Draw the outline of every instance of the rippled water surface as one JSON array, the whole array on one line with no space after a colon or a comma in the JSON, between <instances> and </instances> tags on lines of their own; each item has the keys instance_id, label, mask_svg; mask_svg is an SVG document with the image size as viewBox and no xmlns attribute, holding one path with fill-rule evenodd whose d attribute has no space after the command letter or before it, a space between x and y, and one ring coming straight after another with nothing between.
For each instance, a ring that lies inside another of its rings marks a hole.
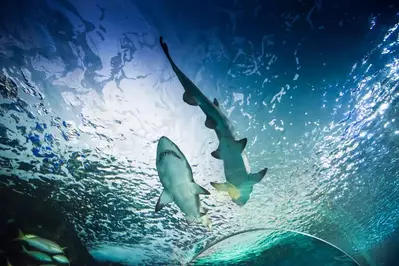
<instances>
[{"instance_id":1,"label":"rippled water surface","mask_svg":"<svg viewBox=\"0 0 399 266\"><path fill-rule=\"evenodd\" d=\"M389 237L399 224L399 71L399 16L395 15L383 23L381 15L371 12L357 19L346 15L342 1L336 6L320 1L289 1L288 5L273 7L253 1L168 1L31 1L9 1L0 12L0 94L0 162L1 186L60 202L83 242L97 258L124 262L128 265L187 262L204 246L217 239L235 232L257 227L281 228L309 233L337 245L350 254L363 256L372 265L367 250ZM205 116L198 107L189 106L182 101L183 90L160 48L158 40L160 34L164 37L176 62L210 99L216 98L242 138L248 137L247 152L253 173L268 167L268 174L254 189L251 199L244 207L237 206L225 195L214 190L208 182L224 180L222 163L209 155L218 145L215 133L204 126ZM192 166L196 182L210 191L212 195L201 197L213 223L213 231L209 232L200 225L189 225L173 203L156 214L154 208L162 189L155 166L156 144L161 135L167 136L179 146ZM355 22L363 29L361 37L350 32ZM330 21L323 16L332 10L339 14ZM331 27L339 32L333 35Z\"/></svg>"}]
</instances>

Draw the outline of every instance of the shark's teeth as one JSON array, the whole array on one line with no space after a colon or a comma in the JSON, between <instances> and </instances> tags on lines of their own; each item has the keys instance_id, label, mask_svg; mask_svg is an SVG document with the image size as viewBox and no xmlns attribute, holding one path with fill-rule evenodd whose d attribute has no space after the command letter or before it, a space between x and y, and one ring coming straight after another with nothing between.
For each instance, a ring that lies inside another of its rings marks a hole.
<instances>
[{"instance_id":1,"label":"shark's teeth","mask_svg":"<svg viewBox=\"0 0 399 266\"><path fill-rule=\"evenodd\" d=\"M159 161L161 161L165 156L170 155L174 156L179 159L182 159L175 151L171 150L167 150L163 151L162 153L160 153L159 157Z\"/></svg>"}]
</instances>

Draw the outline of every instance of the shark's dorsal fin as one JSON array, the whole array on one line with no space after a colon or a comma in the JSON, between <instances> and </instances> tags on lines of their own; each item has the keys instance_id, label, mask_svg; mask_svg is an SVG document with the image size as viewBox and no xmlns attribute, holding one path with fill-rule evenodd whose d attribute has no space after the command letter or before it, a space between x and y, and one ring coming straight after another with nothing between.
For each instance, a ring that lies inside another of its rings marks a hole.
<instances>
[{"instance_id":1,"label":"shark's dorsal fin","mask_svg":"<svg viewBox=\"0 0 399 266\"><path fill-rule=\"evenodd\" d=\"M245 148L247 144L247 138L244 138L238 141L236 141L240 146L241 147L241 151L243 151Z\"/></svg>"},{"instance_id":2,"label":"shark's dorsal fin","mask_svg":"<svg viewBox=\"0 0 399 266\"><path fill-rule=\"evenodd\" d=\"M204 188L193 182L191 184L190 190L193 194L197 194L210 195L210 192L208 191Z\"/></svg>"},{"instance_id":3,"label":"shark's dorsal fin","mask_svg":"<svg viewBox=\"0 0 399 266\"><path fill-rule=\"evenodd\" d=\"M183 94L183 101L192 106L198 106L198 104L194 98L189 94L189 93L185 92Z\"/></svg>"},{"instance_id":4,"label":"shark's dorsal fin","mask_svg":"<svg viewBox=\"0 0 399 266\"><path fill-rule=\"evenodd\" d=\"M228 182L222 183L218 183L212 182L210 183L216 190L221 191L228 192L228 193L232 199L237 199L241 196L240 193L240 192L235 186Z\"/></svg>"},{"instance_id":5,"label":"shark's dorsal fin","mask_svg":"<svg viewBox=\"0 0 399 266\"><path fill-rule=\"evenodd\" d=\"M210 129L214 129L216 128L216 124L214 120L211 117L207 116L206 119L205 123L206 127Z\"/></svg>"},{"instance_id":6,"label":"shark's dorsal fin","mask_svg":"<svg viewBox=\"0 0 399 266\"><path fill-rule=\"evenodd\" d=\"M218 149L214 150L216 151L211 152L212 157L214 157L216 159L221 159L221 155L219 147Z\"/></svg>"},{"instance_id":7,"label":"shark's dorsal fin","mask_svg":"<svg viewBox=\"0 0 399 266\"><path fill-rule=\"evenodd\" d=\"M156 212L160 211L163 207L170 203L174 200L172 195L166 190L163 190L163 191L160 197L159 198L155 208L155 212Z\"/></svg>"},{"instance_id":8,"label":"shark's dorsal fin","mask_svg":"<svg viewBox=\"0 0 399 266\"><path fill-rule=\"evenodd\" d=\"M249 179L255 183L257 183L261 181L267 172L268 168L265 168L260 171L256 173L253 173L249 175Z\"/></svg>"},{"instance_id":9,"label":"shark's dorsal fin","mask_svg":"<svg viewBox=\"0 0 399 266\"><path fill-rule=\"evenodd\" d=\"M213 102L215 106L219 107L219 103L217 99L215 97L213 101Z\"/></svg>"}]
</instances>

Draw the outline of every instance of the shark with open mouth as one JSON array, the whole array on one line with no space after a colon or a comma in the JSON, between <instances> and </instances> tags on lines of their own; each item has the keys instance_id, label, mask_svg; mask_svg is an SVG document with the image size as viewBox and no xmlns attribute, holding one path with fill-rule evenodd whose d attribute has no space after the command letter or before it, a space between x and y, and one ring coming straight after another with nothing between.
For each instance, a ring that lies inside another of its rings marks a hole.
<instances>
[{"instance_id":1,"label":"shark with open mouth","mask_svg":"<svg viewBox=\"0 0 399 266\"><path fill-rule=\"evenodd\" d=\"M199 196L200 194L209 195L209 191L194 182L192 170L186 158L177 145L168 138L163 136L159 139L157 147L156 166L160 180L164 188L163 192L159 198L155 208L155 212L159 211L168 204L174 202L186 216L189 223L196 222L200 222L210 230L212 230L212 224L210 220L207 216L207 210L201 207Z\"/></svg>"}]
</instances>

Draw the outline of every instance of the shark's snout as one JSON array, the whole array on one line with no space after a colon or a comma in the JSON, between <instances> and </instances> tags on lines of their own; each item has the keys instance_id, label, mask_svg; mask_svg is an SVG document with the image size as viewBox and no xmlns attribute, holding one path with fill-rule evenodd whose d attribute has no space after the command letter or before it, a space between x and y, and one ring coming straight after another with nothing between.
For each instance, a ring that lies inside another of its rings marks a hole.
<instances>
[{"instance_id":1,"label":"shark's snout","mask_svg":"<svg viewBox=\"0 0 399 266\"><path fill-rule=\"evenodd\" d=\"M166 150L168 150L175 149L175 145L176 146L170 139L165 136L163 136L159 139L157 149L157 153L161 153Z\"/></svg>"},{"instance_id":2,"label":"shark's snout","mask_svg":"<svg viewBox=\"0 0 399 266\"><path fill-rule=\"evenodd\" d=\"M162 160L161 159L168 155L171 155L177 158L182 159L183 156L182 156L180 151L176 145L176 144L171 141L170 139L165 136L162 136L159 140L157 148L157 160L158 162Z\"/></svg>"}]
</instances>

